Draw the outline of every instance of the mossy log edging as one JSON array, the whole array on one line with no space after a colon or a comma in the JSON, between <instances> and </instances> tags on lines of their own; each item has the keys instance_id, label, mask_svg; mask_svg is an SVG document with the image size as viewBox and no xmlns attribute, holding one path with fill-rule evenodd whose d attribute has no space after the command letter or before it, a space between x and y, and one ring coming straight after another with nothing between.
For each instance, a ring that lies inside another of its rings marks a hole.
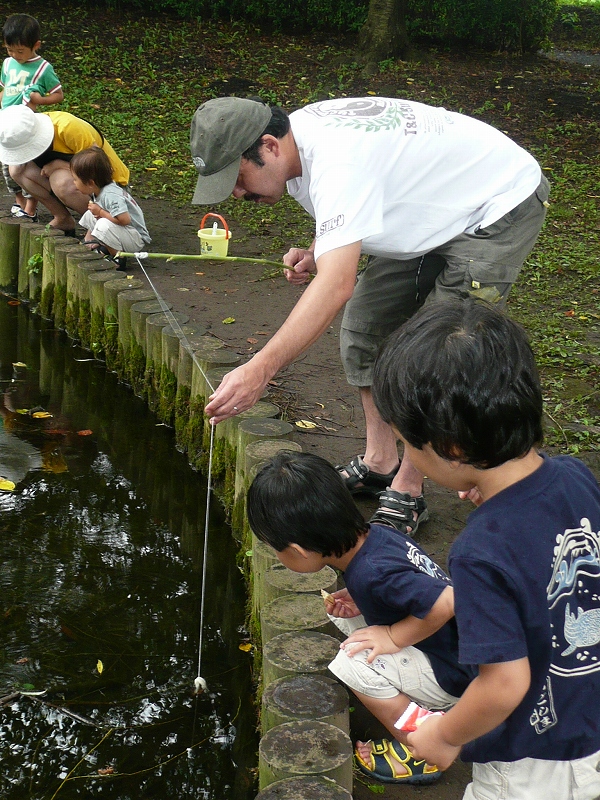
<instances>
[{"instance_id":1,"label":"mossy log edging","mask_svg":"<svg viewBox=\"0 0 600 800\"><path fill-rule=\"evenodd\" d=\"M265 397L253 408L217 427L215 439L214 488L231 515L234 531L242 540L241 549L252 587L251 612L255 643L260 642L259 618L263 618L264 651L255 663L262 663L262 685L267 701L275 706L264 714L260 761L260 799L272 796L265 787L274 782L286 798L345 800L350 797L352 748L347 734L348 705L344 690L327 676L327 666L339 648L338 639L328 634L335 629L325 613L319 590L333 591L336 587L336 574L328 568L315 575L292 574L280 564L274 551L251 536L245 511L245 495L253 477L264 462L282 449L301 451L301 446L290 438L295 428L277 417L280 410ZM167 424L175 423L177 446L185 451L192 466L206 468L210 427L202 412L209 394L242 359L197 325L186 328L187 316L174 313L185 338L173 331L160 303L145 281L117 276L108 261L84 248L79 242L49 228L0 217L0 292L15 295L86 347L146 399ZM337 697L333 714L326 714L324 699L330 695ZM64 411L68 414L69 398L64 398ZM46 383L52 376L42 370Z\"/></svg>"}]
</instances>

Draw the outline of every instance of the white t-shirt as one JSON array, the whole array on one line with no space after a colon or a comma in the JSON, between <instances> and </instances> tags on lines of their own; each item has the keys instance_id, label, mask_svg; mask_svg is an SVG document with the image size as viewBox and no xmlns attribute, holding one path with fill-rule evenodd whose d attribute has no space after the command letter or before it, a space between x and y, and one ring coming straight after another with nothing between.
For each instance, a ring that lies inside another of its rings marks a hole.
<instances>
[{"instance_id":1,"label":"white t-shirt","mask_svg":"<svg viewBox=\"0 0 600 800\"><path fill-rule=\"evenodd\" d=\"M325 252L362 240L362 252L406 260L430 251L459 235L492 224L532 194L541 180L541 168L531 155L498 130L478 120L446 110L404 100L370 97L354 99L346 98L314 103L290 115L292 130L302 163L302 177L288 181L288 191L316 221L316 259Z\"/></svg>"}]
</instances>

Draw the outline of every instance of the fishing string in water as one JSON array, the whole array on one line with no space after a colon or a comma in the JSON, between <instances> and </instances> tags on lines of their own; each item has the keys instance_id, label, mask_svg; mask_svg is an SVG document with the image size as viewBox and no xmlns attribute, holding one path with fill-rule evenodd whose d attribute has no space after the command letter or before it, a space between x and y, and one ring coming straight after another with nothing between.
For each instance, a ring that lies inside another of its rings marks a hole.
<instances>
[{"instance_id":1,"label":"fishing string in water","mask_svg":"<svg viewBox=\"0 0 600 800\"><path fill-rule=\"evenodd\" d=\"M205 517L203 559L201 581L201 596L199 634L198 661L197 675L194 681L194 688L196 695L208 689L205 679L201 675L205 601L205 596L208 544L210 501L212 490L212 471L215 425L211 425L210 441L208 463L207 489ZM167 318L171 327L201 373L211 392L214 392L214 388L200 364L186 336L174 315L154 285L140 260L145 254L135 252L134 256L156 297L163 312Z\"/></svg>"}]
</instances>

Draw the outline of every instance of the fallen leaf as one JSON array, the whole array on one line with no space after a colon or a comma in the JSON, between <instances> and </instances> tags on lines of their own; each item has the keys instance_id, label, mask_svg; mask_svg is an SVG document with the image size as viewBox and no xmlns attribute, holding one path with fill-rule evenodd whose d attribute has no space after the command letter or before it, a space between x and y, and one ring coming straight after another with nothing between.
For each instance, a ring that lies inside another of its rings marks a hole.
<instances>
[{"instance_id":1,"label":"fallen leaf","mask_svg":"<svg viewBox=\"0 0 600 800\"><path fill-rule=\"evenodd\" d=\"M186 287L178 287L178 291L182 292L186 292L190 291L190 289Z\"/></svg>"},{"instance_id":2,"label":"fallen leaf","mask_svg":"<svg viewBox=\"0 0 600 800\"><path fill-rule=\"evenodd\" d=\"M13 362L12 365L14 367L24 367L28 366L24 363L19 361L20 362Z\"/></svg>"},{"instance_id":3,"label":"fallen leaf","mask_svg":"<svg viewBox=\"0 0 600 800\"><path fill-rule=\"evenodd\" d=\"M20 301L16 300L9 300L8 303L9 306L16 306L20 305Z\"/></svg>"},{"instance_id":4,"label":"fallen leaf","mask_svg":"<svg viewBox=\"0 0 600 800\"><path fill-rule=\"evenodd\" d=\"M222 320L223 325L224 324L231 324L235 322L235 318L233 317L228 317Z\"/></svg>"},{"instance_id":5,"label":"fallen leaf","mask_svg":"<svg viewBox=\"0 0 600 800\"><path fill-rule=\"evenodd\" d=\"M29 413L29 409L18 409L17 408L16 413L23 415L27 415Z\"/></svg>"},{"instance_id":6,"label":"fallen leaf","mask_svg":"<svg viewBox=\"0 0 600 800\"><path fill-rule=\"evenodd\" d=\"M239 650L243 651L244 652L250 652L252 649L252 644L250 643L241 643L239 646Z\"/></svg>"},{"instance_id":7,"label":"fallen leaf","mask_svg":"<svg viewBox=\"0 0 600 800\"><path fill-rule=\"evenodd\" d=\"M295 422L295 424L298 428L305 429L313 429L318 427L316 423L306 420L299 420Z\"/></svg>"},{"instance_id":8,"label":"fallen leaf","mask_svg":"<svg viewBox=\"0 0 600 800\"><path fill-rule=\"evenodd\" d=\"M41 419L52 418L53 416L52 414L46 411L38 411L32 413L32 417L36 419Z\"/></svg>"},{"instance_id":9,"label":"fallen leaf","mask_svg":"<svg viewBox=\"0 0 600 800\"><path fill-rule=\"evenodd\" d=\"M248 339L247 337L247 342L251 344L255 344L259 341L257 339L250 337Z\"/></svg>"},{"instance_id":10,"label":"fallen leaf","mask_svg":"<svg viewBox=\"0 0 600 800\"><path fill-rule=\"evenodd\" d=\"M271 335L269 331L263 332L264 331L260 331L256 333L256 335L265 336Z\"/></svg>"},{"instance_id":11,"label":"fallen leaf","mask_svg":"<svg viewBox=\"0 0 600 800\"><path fill-rule=\"evenodd\" d=\"M77 435L82 436L87 436L92 435L93 431L88 429L85 430L77 431Z\"/></svg>"},{"instance_id":12,"label":"fallen leaf","mask_svg":"<svg viewBox=\"0 0 600 800\"><path fill-rule=\"evenodd\" d=\"M96 668L98 673L101 674L103 673L103 668L104 670L103 664L101 660L98 660L97 663Z\"/></svg>"},{"instance_id":13,"label":"fallen leaf","mask_svg":"<svg viewBox=\"0 0 600 800\"><path fill-rule=\"evenodd\" d=\"M109 775L114 774L115 770L114 771L114 767L108 766L110 767L100 768L97 771L98 775Z\"/></svg>"},{"instance_id":14,"label":"fallen leaf","mask_svg":"<svg viewBox=\"0 0 600 800\"><path fill-rule=\"evenodd\" d=\"M206 274L203 272L196 272L195 274L199 276L203 276Z\"/></svg>"},{"instance_id":15,"label":"fallen leaf","mask_svg":"<svg viewBox=\"0 0 600 800\"><path fill-rule=\"evenodd\" d=\"M569 317L573 317L575 316L575 312L574 310L570 310L566 312L565 311L565 316Z\"/></svg>"},{"instance_id":16,"label":"fallen leaf","mask_svg":"<svg viewBox=\"0 0 600 800\"><path fill-rule=\"evenodd\" d=\"M17 485L15 483L5 478L0 478L0 491L13 491Z\"/></svg>"},{"instance_id":17,"label":"fallen leaf","mask_svg":"<svg viewBox=\"0 0 600 800\"><path fill-rule=\"evenodd\" d=\"M102 108L101 107L99 104L92 103L91 106L92 107L98 110Z\"/></svg>"},{"instance_id":18,"label":"fallen leaf","mask_svg":"<svg viewBox=\"0 0 600 800\"><path fill-rule=\"evenodd\" d=\"M16 664L20 665L28 663L29 659L26 657L22 657L16 661Z\"/></svg>"}]
</instances>

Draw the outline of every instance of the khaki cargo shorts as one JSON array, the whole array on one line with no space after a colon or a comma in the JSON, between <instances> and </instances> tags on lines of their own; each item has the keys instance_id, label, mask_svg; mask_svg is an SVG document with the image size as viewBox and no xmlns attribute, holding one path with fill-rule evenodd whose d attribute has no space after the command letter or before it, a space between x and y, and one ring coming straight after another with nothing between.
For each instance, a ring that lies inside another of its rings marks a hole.
<instances>
[{"instance_id":1,"label":"khaki cargo shorts","mask_svg":"<svg viewBox=\"0 0 600 800\"><path fill-rule=\"evenodd\" d=\"M382 341L426 303L451 298L475 295L491 302L504 303L538 237L545 217L549 190L549 183L543 175L539 186L532 195L495 223L471 234L462 234L424 256L404 261L381 257L370 257L367 266L359 278L352 297L346 305L340 332L340 347L343 365L350 385L365 387L371 386L374 361Z\"/></svg>"}]
</instances>

